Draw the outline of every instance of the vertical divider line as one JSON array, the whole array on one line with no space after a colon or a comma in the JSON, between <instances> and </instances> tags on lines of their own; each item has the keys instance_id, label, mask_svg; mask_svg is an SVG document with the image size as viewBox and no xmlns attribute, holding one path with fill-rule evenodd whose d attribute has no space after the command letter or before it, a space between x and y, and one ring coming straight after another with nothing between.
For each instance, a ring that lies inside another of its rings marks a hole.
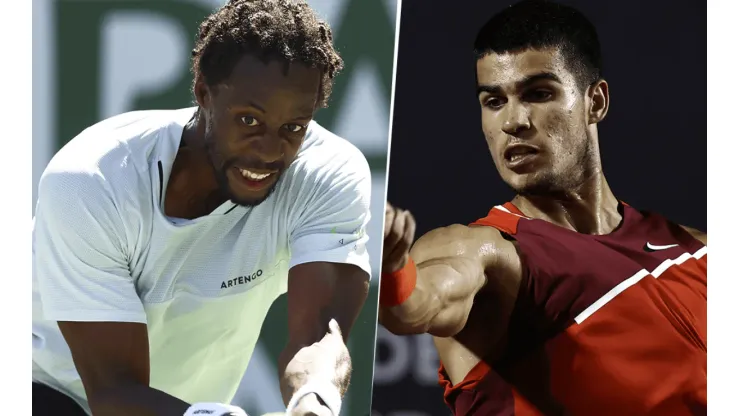
<instances>
[{"instance_id":1,"label":"vertical divider line","mask_svg":"<svg viewBox=\"0 0 740 416\"><path fill-rule=\"evenodd\" d=\"M397 0L396 11L395 33L393 66L390 105L386 162L385 183L383 198L387 201L390 165L394 109L399 46L402 0ZM377 354L377 345L379 326L378 320L379 308L379 295L376 301L376 310L375 323L376 327L375 336L375 341L373 347L373 361L370 394L370 410L372 413L375 369L375 362ZM380 291L382 271L383 245L381 242L381 250L380 255L381 263L381 267L378 273L378 295ZM383 219L383 230L385 225L385 219Z\"/></svg>"}]
</instances>

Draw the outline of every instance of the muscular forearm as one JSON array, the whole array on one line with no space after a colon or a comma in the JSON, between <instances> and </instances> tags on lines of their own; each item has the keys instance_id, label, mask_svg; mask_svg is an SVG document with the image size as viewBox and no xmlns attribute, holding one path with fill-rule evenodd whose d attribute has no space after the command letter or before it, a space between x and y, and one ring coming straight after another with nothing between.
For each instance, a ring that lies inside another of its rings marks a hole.
<instances>
[{"instance_id":1,"label":"muscular forearm","mask_svg":"<svg viewBox=\"0 0 740 416\"><path fill-rule=\"evenodd\" d=\"M330 383L337 388L343 397L349 385L351 372L351 362L349 354L345 347L337 349L335 345L324 345L324 340L305 346L288 345L283 351L279 358L280 386L283 399L287 406L293 396L298 390L309 382L325 384Z\"/></svg>"},{"instance_id":2,"label":"muscular forearm","mask_svg":"<svg viewBox=\"0 0 740 416\"><path fill-rule=\"evenodd\" d=\"M407 335L427 333L430 329L435 318L443 309L444 301L432 290L419 282L417 284L409 298L399 305L393 306L381 306L379 312L379 320L388 330L397 335Z\"/></svg>"},{"instance_id":3,"label":"muscular forearm","mask_svg":"<svg viewBox=\"0 0 740 416\"><path fill-rule=\"evenodd\" d=\"M183 401L166 393L141 384L130 384L99 391L89 395L89 403L94 416L182 416L186 412L190 405Z\"/></svg>"},{"instance_id":4,"label":"muscular forearm","mask_svg":"<svg viewBox=\"0 0 740 416\"><path fill-rule=\"evenodd\" d=\"M463 328L475 295L485 283L485 277L479 265L467 259L450 257L418 264L416 285L411 295L400 305L389 307L381 307L379 318L381 323L391 332L398 335L406 335L428 333L441 337L453 336Z\"/></svg>"}]
</instances>

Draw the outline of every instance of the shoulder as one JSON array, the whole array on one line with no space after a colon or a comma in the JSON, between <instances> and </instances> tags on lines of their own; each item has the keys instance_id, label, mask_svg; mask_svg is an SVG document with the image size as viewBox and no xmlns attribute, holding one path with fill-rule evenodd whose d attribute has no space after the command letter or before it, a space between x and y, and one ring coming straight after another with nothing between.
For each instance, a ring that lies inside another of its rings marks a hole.
<instances>
[{"instance_id":1,"label":"shoulder","mask_svg":"<svg viewBox=\"0 0 740 416\"><path fill-rule=\"evenodd\" d=\"M182 109L180 110L159 110L137 111L120 114L103 120L85 129L63 146L52 159L51 164L73 166L78 166L89 169L95 168L124 170L131 167L129 163L136 162L158 152L161 148L172 146L176 148L182 132L182 128L192 114L193 109ZM165 143L170 136L177 139L177 143ZM174 133L163 138L165 133Z\"/></svg>"},{"instance_id":2,"label":"shoulder","mask_svg":"<svg viewBox=\"0 0 740 416\"><path fill-rule=\"evenodd\" d=\"M313 122L296 159L289 168L280 184L277 194L293 212L304 212L313 216L327 215L327 210L334 212L342 211L352 215L364 215L369 208L372 189L371 175L368 163L363 154L353 145Z\"/></svg>"},{"instance_id":3,"label":"shoulder","mask_svg":"<svg viewBox=\"0 0 740 416\"><path fill-rule=\"evenodd\" d=\"M479 265L484 272L487 278L483 291L511 294L516 292L525 274L525 268L514 243L504 238L500 231L492 227L480 226L468 226L456 224L433 230L421 237L412 248L411 257L417 265L427 265L444 264L454 267L462 263Z\"/></svg>"},{"instance_id":4,"label":"shoulder","mask_svg":"<svg viewBox=\"0 0 740 416\"><path fill-rule=\"evenodd\" d=\"M440 257L473 257L480 258L482 262L488 266L496 262L497 258L513 249L513 244L504 238L498 230L492 227L470 226L457 224L435 229L425 234L416 241L411 251L412 256L417 263Z\"/></svg>"},{"instance_id":5,"label":"shoulder","mask_svg":"<svg viewBox=\"0 0 740 416\"><path fill-rule=\"evenodd\" d=\"M47 169L41 177L39 181L35 215L35 219L46 226L53 226L57 231L66 230L74 233L82 232L89 235L94 223L105 224L108 231L121 229L125 217L123 207L113 189L103 176L85 169Z\"/></svg>"},{"instance_id":6,"label":"shoulder","mask_svg":"<svg viewBox=\"0 0 740 416\"><path fill-rule=\"evenodd\" d=\"M706 233L696 229L686 226L680 225L680 227L690 234L693 238L697 239L705 245L707 245L707 235Z\"/></svg>"},{"instance_id":7,"label":"shoulder","mask_svg":"<svg viewBox=\"0 0 740 416\"><path fill-rule=\"evenodd\" d=\"M81 170L47 170L40 179L34 221L33 245L35 250L45 247L56 247L55 250L81 250L87 253L92 250L111 244L117 247L124 247L124 233L127 217L104 178L95 174Z\"/></svg>"},{"instance_id":8,"label":"shoulder","mask_svg":"<svg viewBox=\"0 0 740 416\"><path fill-rule=\"evenodd\" d=\"M697 229L679 224L667 218L658 212L633 208L625 204L630 209L634 212L637 212L642 218L667 227L672 231L681 233L680 231L687 233L690 237L700 242L706 246L707 242L707 234L704 232Z\"/></svg>"},{"instance_id":9,"label":"shoulder","mask_svg":"<svg viewBox=\"0 0 740 416\"><path fill-rule=\"evenodd\" d=\"M158 147L167 147L159 134L171 127L177 128L179 122L186 116L184 110L164 110L128 112L103 120L84 130L62 147L54 156L48 164L42 175L39 192L53 192L56 186L64 186L64 190L85 193L94 193L103 188L122 191L128 190L132 196L141 194L140 186L149 184L148 176L150 158L157 155Z\"/></svg>"},{"instance_id":10,"label":"shoulder","mask_svg":"<svg viewBox=\"0 0 740 416\"><path fill-rule=\"evenodd\" d=\"M99 171L92 169L87 166L80 165L75 167L68 167L59 163L48 165L46 169L41 176L39 182L39 199L48 197L59 198L63 197L67 198L88 197L101 196L109 191L109 185Z\"/></svg>"},{"instance_id":11,"label":"shoulder","mask_svg":"<svg viewBox=\"0 0 740 416\"><path fill-rule=\"evenodd\" d=\"M275 194L275 206L287 210L289 219L293 219L291 227L297 227L302 224L319 222L325 224L343 222L345 226L350 225L356 228L369 218L369 209L371 200L372 184L369 166L363 154L354 145L330 132L312 121L307 135L295 161L291 165L281 179Z\"/></svg>"},{"instance_id":12,"label":"shoulder","mask_svg":"<svg viewBox=\"0 0 740 416\"><path fill-rule=\"evenodd\" d=\"M370 179L370 169L367 160L362 152L350 142L336 135L315 122L311 121L306 137L297 157L291 168L297 176L319 183L331 184L337 181Z\"/></svg>"}]
</instances>

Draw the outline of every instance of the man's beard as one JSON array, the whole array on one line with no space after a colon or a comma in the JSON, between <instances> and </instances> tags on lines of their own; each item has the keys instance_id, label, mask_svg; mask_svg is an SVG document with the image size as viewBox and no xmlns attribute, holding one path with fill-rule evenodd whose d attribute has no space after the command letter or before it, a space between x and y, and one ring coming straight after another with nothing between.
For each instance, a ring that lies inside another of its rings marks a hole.
<instances>
[{"instance_id":1,"label":"man's beard","mask_svg":"<svg viewBox=\"0 0 740 416\"><path fill-rule=\"evenodd\" d=\"M518 187L509 186L519 195L526 196L533 196L557 199L566 199L571 192L578 189L587 179L591 177L592 172L591 165L596 156L590 141L586 138L576 151L577 153L572 156L572 161L570 165L556 171L553 169L549 169L543 172L539 172L533 176L532 180Z\"/></svg>"},{"instance_id":2,"label":"man's beard","mask_svg":"<svg viewBox=\"0 0 740 416\"><path fill-rule=\"evenodd\" d=\"M215 164L211 163L221 194L226 198L235 204L245 207L254 207L259 205L271 196L282 179L282 173L275 173L280 176L261 198L253 199L248 199L240 198L233 193L229 185L229 180L227 174L228 170L234 168L233 161L224 164L222 168L218 169Z\"/></svg>"},{"instance_id":3,"label":"man's beard","mask_svg":"<svg viewBox=\"0 0 740 416\"><path fill-rule=\"evenodd\" d=\"M232 158L221 163L217 162L223 159L215 149L214 141L210 139L207 134L206 138L208 158L213 171L214 176L217 182L221 196L237 205L248 207L254 207L259 205L271 196L282 179L282 174L285 169L283 168L276 169L278 178L262 197L253 199L240 198L232 192L229 182L227 172L237 166L238 158Z\"/></svg>"}]
</instances>

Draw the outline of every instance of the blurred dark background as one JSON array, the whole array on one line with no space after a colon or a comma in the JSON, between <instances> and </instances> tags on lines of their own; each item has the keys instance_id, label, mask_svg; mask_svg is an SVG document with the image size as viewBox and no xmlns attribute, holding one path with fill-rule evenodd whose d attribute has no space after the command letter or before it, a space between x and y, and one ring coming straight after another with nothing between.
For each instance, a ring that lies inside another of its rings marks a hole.
<instances>
[{"instance_id":1,"label":"blurred dark background","mask_svg":"<svg viewBox=\"0 0 740 416\"><path fill-rule=\"evenodd\" d=\"M607 118L599 127L601 152L607 180L617 197L635 207L655 211L680 224L706 230L706 2L695 0L564 0L559 2L578 8L595 24L602 44L605 77L610 86L611 103ZM477 31L493 14L514 2L497 0L429 1L404 1L402 7L389 173L388 202L412 211L418 223L417 237L434 228L452 223L467 223L484 216L492 206L507 201L514 195L499 178L487 148L480 128L480 109L476 99L472 46ZM396 337L379 327L372 408L375 416L425 416L449 414L436 381L437 358L429 337Z\"/></svg>"}]
</instances>

